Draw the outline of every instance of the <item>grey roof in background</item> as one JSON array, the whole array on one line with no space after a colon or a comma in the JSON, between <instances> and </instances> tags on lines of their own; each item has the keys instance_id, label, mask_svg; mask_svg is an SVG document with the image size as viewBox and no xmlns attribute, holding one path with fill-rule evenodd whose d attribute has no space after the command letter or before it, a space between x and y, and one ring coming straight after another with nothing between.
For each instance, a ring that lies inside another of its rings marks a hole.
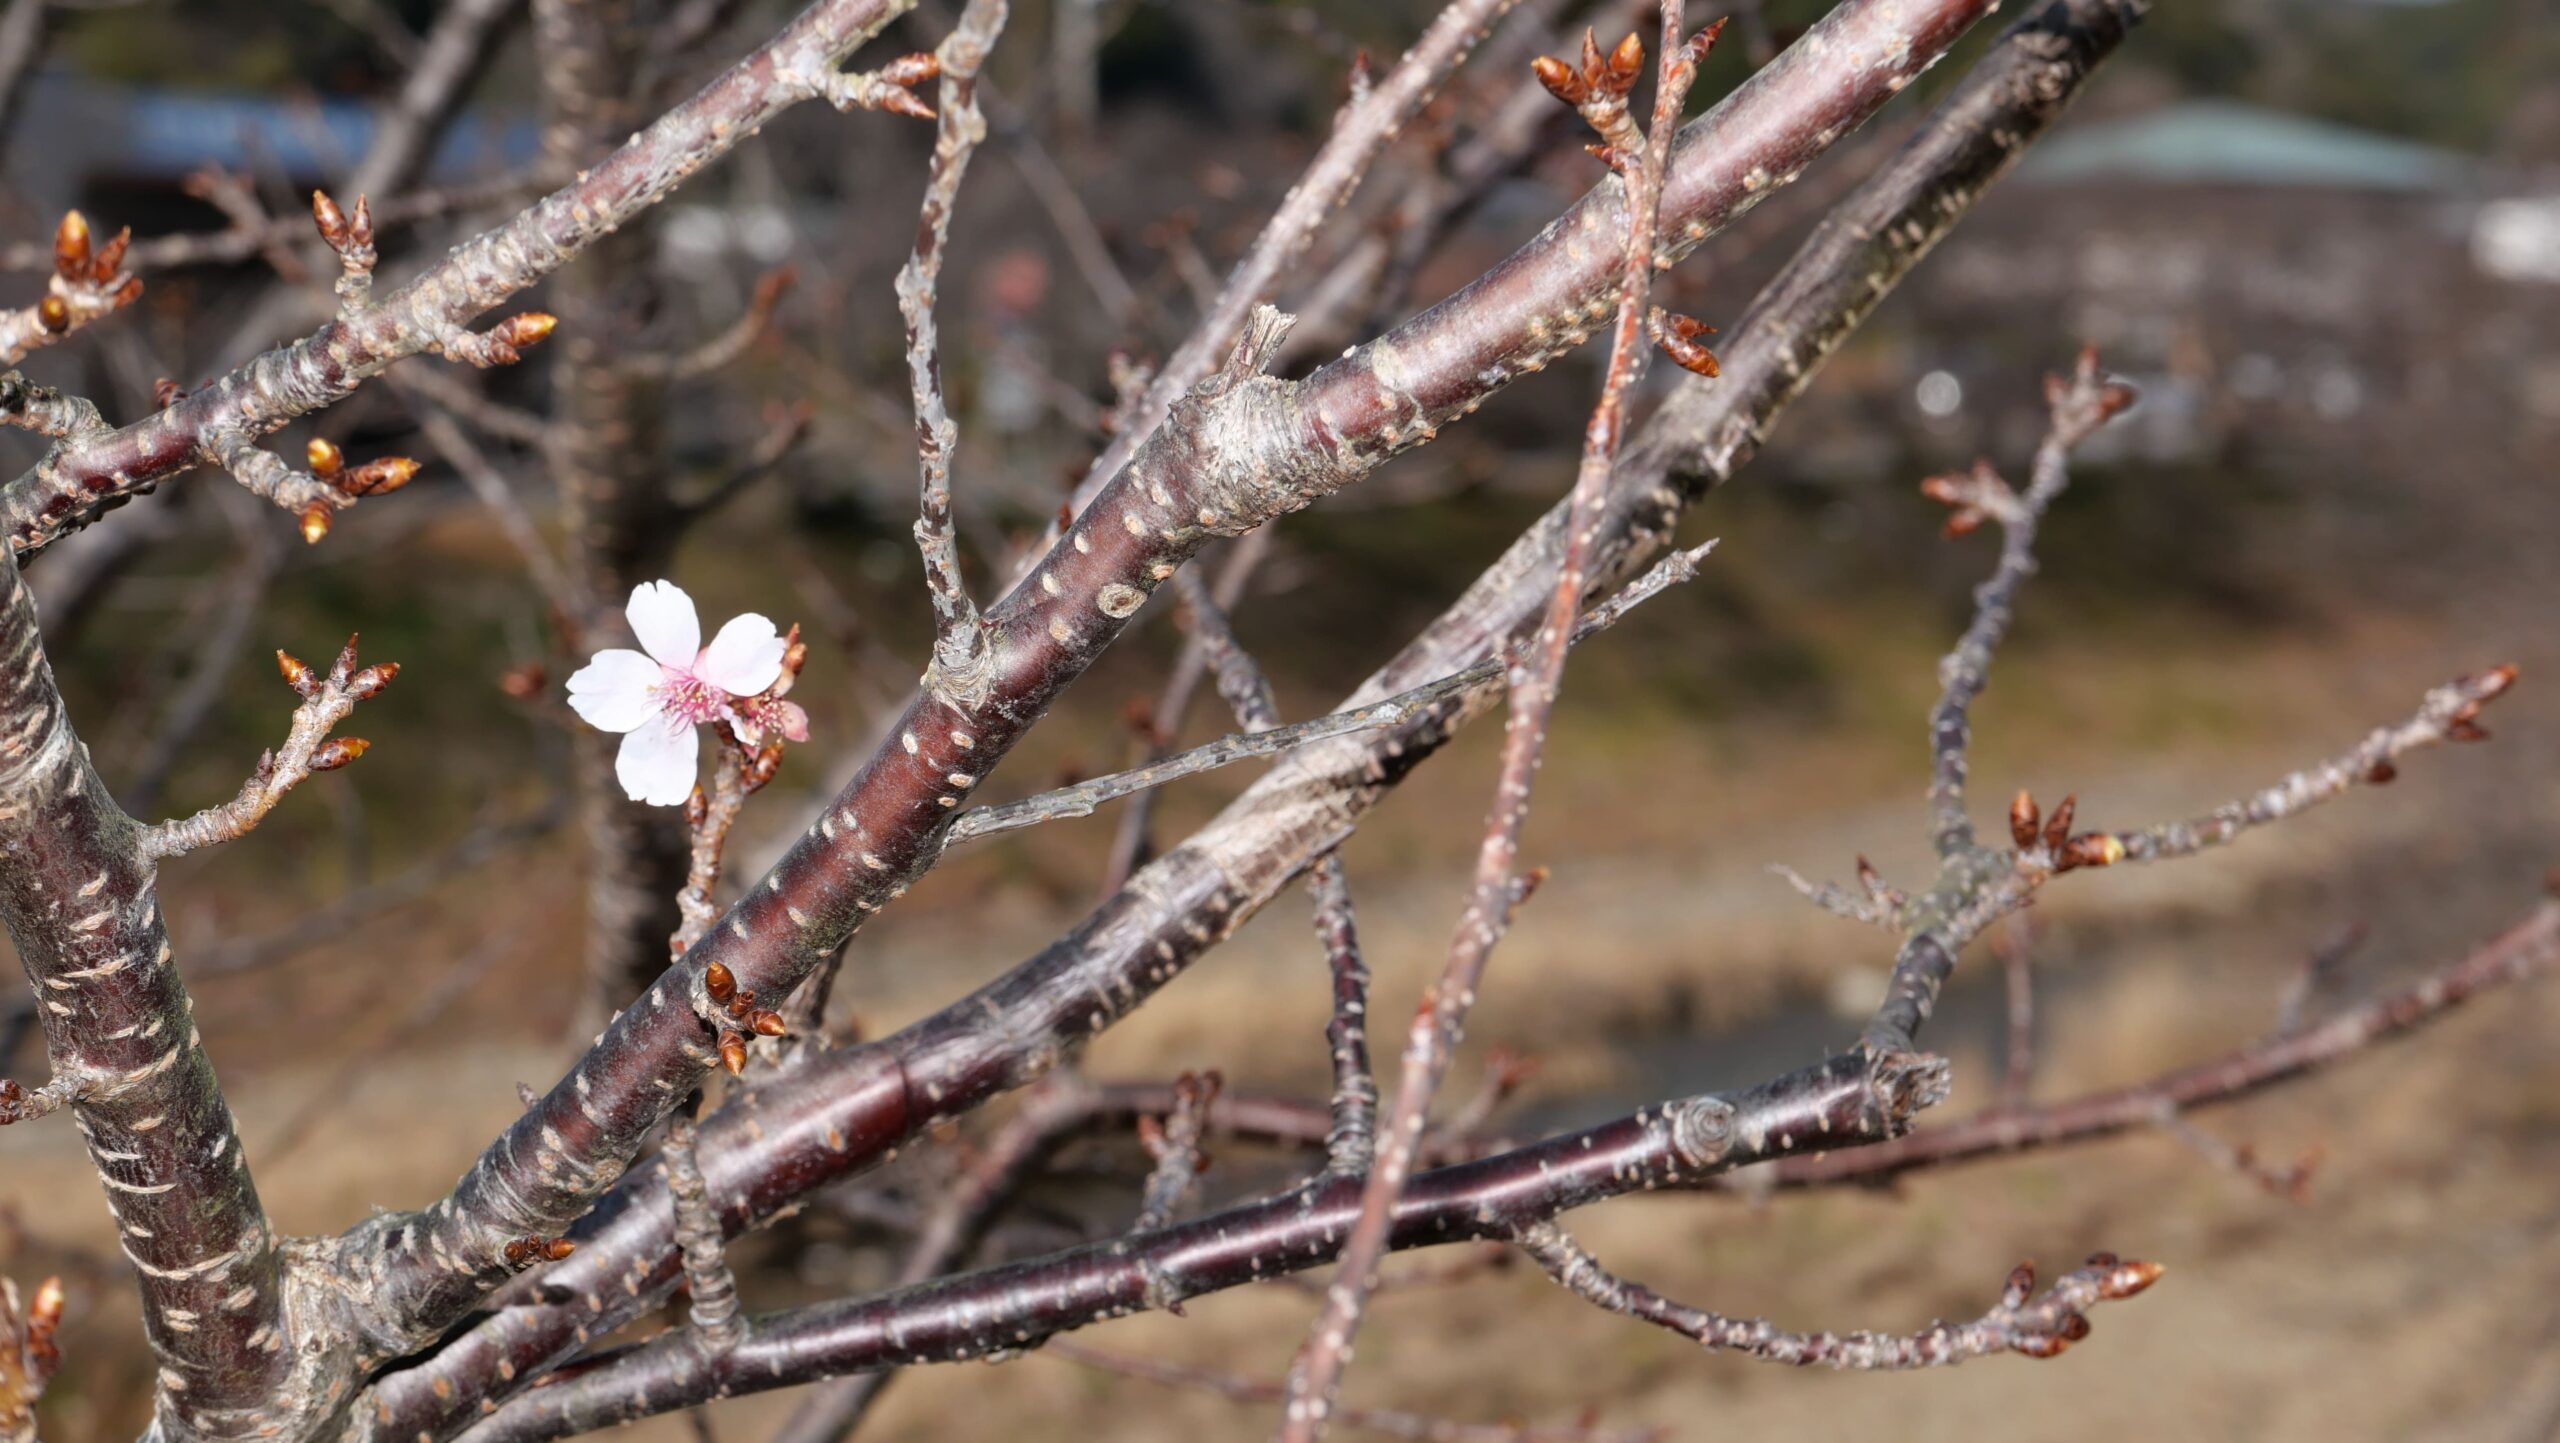
<instances>
[{"instance_id":1,"label":"grey roof in background","mask_svg":"<svg viewBox=\"0 0 2560 1443\"><path fill-rule=\"evenodd\" d=\"M2067 127L2031 151L2018 170L2019 179L2033 184L2117 179L2135 182L2299 187L2400 192L2445 192L2466 189L2474 180L2475 162L2459 153L2299 116L2226 101L2189 101L2128 119Z\"/></svg>"}]
</instances>

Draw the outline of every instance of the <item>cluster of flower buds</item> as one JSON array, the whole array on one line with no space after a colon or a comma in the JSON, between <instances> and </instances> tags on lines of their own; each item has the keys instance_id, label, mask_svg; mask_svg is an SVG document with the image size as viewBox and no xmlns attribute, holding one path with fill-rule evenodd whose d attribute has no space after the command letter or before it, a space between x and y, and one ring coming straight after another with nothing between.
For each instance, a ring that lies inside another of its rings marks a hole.
<instances>
[{"instance_id":1,"label":"cluster of flower buds","mask_svg":"<svg viewBox=\"0 0 2560 1443\"><path fill-rule=\"evenodd\" d=\"M713 960L704 971L704 989L711 1002L744 1030L721 1029L718 1045L722 1065L733 1077L742 1073L746 1058L746 1033L767 1037L781 1037L787 1029L784 1020L777 1012L755 1007L756 993L739 985L733 973L723 964Z\"/></svg>"},{"instance_id":2,"label":"cluster of flower buds","mask_svg":"<svg viewBox=\"0 0 2560 1443\"><path fill-rule=\"evenodd\" d=\"M941 60L934 52L918 52L897 58L873 71L830 76L825 97L840 111L862 107L929 121L937 117L933 107L911 92L913 88L941 77Z\"/></svg>"},{"instance_id":3,"label":"cluster of flower buds","mask_svg":"<svg viewBox=\"0 0 2560 1443\"><path fill-rule=\"evenodd\" d=\"M385 494L406 486L422 468L416 460L402 455L382 458L349 468L341 449L326 439L314 438L305 447L309 474L350 500ZM324 501L303 508L298 517L305 542L315 544L328 534L336 508Z\"/></svg>"},{"instance_id":4,"label":"cluster of flower buds","mask_svg":"<svg viewBox=\"0 0 2560 1443\"><path fill-rule=\"evenodd\" d=\"M2005 526L2023 515L2023 504L2008 483L1987 460L1978 460L1970 471L1948 473L1925 478L1920 485L1923 496L1953 509L1942 529L1942 535L1953 539L1973 532L1988 518L1998 518Z\"/></svg>"},{"instance_id":5,"label":"cluster of flower buds","mask_svg":"<svg viewBox=\"0 0 2560 1443\"><path fill-rule=\"evenodd\" d=\"M1642 130L1630 112L1629 96L1644 68L1645 50L1642 38L1632 31L1604 55L1593 32L1586 29L1579 66L1552 56L1537 56L1531 63L1536 77L1556 99L1574 108L1602 139L1586 148L1613 170L1621 171L1643 154L1645 142ZM1678 81L1684 94L1687 80L1712 49L1727 22L1721 18L1697 32L1670 57L1666 69L1679 72Z\"/></svg>"},{"instance_id":6,"label":"cluster of flower buds","mask_svg":"<svg viewBox=\"0 0 2560 1443\"><path fill-rule=\"evenodd\" d=\"M29 352L59 340L78 327L132 303L142 293L142 281L121 271L131 234L122 230L102 246L96 244L89 223L79 211L66 212L56 231L54 246L54 273L43 296L33 306L0 314L0 364L12 364Z\"/></svg>"},{"instance_id":7,"label":"cluster of flower buds","mask_svg":"<svg viewBox=\"0 0 2560 1443\"><path fill-rule=\"evenodd\" d=\"M2138 389L2123 379L2102 374L2095 346L2084 346L2076 357L2073 371L2069 377L2049 373L2044 379L2044 397L2053 419L2057 436L2065 446L2074 446L2108 420L2130 409L2139 399Z\"/></svg>"},{"instance_id":8,"label":"cluster of flower buds","mask_svg":"<svg viewBox=\"0 0 2560 1443\"><path fill-rule=\"evenodd\" d=\"M1556 57L1540 55L1531 61L1533 72L1544 87L1559 101L1574 108L1603 139L1588 149L1615 170L1643 151L1643 134L1629 114L1628 97L1643 70L1645 54L1642 38L1632 31L1604 55L1597 43L1594 31L1586 30L1579 67Z\"/></svg>"},{"instance_id":9,"label":"cluster of flower buds","mask_svg":"<svg viewBox=\"0 0 2560 1443\"><path fill-rule=\"evenodd\" d=\"M1713 352L1695 338L1716 333L1716 328L1695 318L1656 307L1647 316L1647 330L1666 355L1685 370L1706 378L1720 376L1720 365Z\"/></svg>"},{"instance_id":10,"label":"cluster of flower buds","mask_svg":"<svg viewBox=\"0 0 2560 1443\"><path fill-rule=\"evenodd\" d=\"M2081 1283L2097 1301L2118 1301L2135 1296L2149 1288L2166 1272L2164 1264L2123 1260L2110 1252L2091 1254L2081 1270L2065 1280L2065 1284ZM2014 1351L2036 1358L2054 1358L2089 1335L2091 1328L2086 1315L2075 1309L2064 1313L2052 1328L2020 1332L2009 1344ZM2003 1310L2015 1311L2026 1307L2034 1289L2036 1275L2032 1263L2022 1263L2009 1274L2002 1297Z\"/></svg>"},{"instance_id":11,"label":"cluster of flower buds","mask_svg":"<svg viewBox=\"0 0 2560 1443\"><path fill-rule=\"evenodd\" d=\"M46 330L57 335L67 331L82 317L80 310L99 313L128 305L142 294L142 281L122 273L121 265L130 243L130 228L122 228L102 246L94 245L91 228L79 210L66 211L55 236L55 275L51 291L38 305L39 318Z\"/></svg>"},{"instance_id":12,"label":"cluster of flower buds","mask_svg":"<svg viewBox=\"0 0 2560 1443\"><path fill-rule=\"evenodd\" d=\"M527 1236L508 1241L503 1250L503 1257L509 1267L520 1269L542 1261L560 1261L574 1254L578 1244L566 1238L544 1238Z\"/></svg>"},{"instance_id":13,"label":"cluster of flower buds","mask_svg":"<svg viewBox=\"0 0 2560 1443\"><path fill-rule=\"evenodd\" d=\"M367 700L379 694L401 670L398 663L383 663L357 668L358 635L352 634L334 661L325 679L307 665L281 649L276 652L280 673L297 694L307 700L317 698L326 690L342 693L355 701Z\"/></svg>"},{"instance_id":14,"label":"cluster of flower buds","mask_svg":"<svg viewBox=\"0 0 2560 1443\"><path fill-rule=\"evenodd\" d=\"M33 1408L58 1368L61 1359L58 1338L65 1297L59 1277L47 1277L23 1308L15 1282L0 1278L0 1438L35 1438Z\"/></svg>"},{"instance_id":15,"label":"cluster of flower buds","mask_svg":"<svg viewBox=\"0 0 2560 1443\"><path fill-rule=\"evenodd\" d=\"M344 212L324 191L314 189L311 202L314 221L323 240L339 256L343 272L336 288L345 308L361 308L369 297L372 273L378 260L368 199L360 194L351 214Z\"/></svg>"},{"instance_id":16,"label":"cluster of flower buds","mask_svg":"<svg viewBox=\"0 0 2560 1443\"><path fill-rule=\"evenodd\" d=\"M2076 794L2067 795L2048 818L2040 818L2039 806L2027 791L2021 790L2010 805L2009 822L2012 839L2022 854L2041 850L2047 854L2052 871L2060 873L2083 867L2106 866L2122 860L2126 854L2122 841L2110 834L2095 831L2073 835L2070 830L2076 809Z\"/></svg>"},{"instance_id":17,"label":"cluster of flower buds","mask_svg":"<svg viewBox=\"0 0 2560 1443\"><path fill-rule=\"evenodd\" d=\"M380 663L357 668L357 636L351 635L325 677L281 648L276 653L279 672L290 687L307 702L331 697L342 698L349 705L376 697L400 671L398 663ZM331 737L314 750L307 769L314 773L338 770L365 755L372 743L361 737ZM261 772L271 770L272 757L261 760Z\"/></svg>"}]
</instances>

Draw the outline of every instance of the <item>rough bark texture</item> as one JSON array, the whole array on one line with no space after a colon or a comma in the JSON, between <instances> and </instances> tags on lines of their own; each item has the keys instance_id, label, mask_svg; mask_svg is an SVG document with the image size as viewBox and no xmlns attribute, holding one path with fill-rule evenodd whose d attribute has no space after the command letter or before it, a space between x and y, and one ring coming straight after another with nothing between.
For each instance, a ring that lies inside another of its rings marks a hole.
<instances>
[{"instance_id":1,"label":"rough bark texture","mask_svg":"<svg viewBox=\"0 0 2560 1443\"><path fill-rule=\"evenodd\" d=\"M37 999L57 1096L67 1095L142 1292L146 1327L159 1358L157 1426L169 1438L243 1438L296 1411L291 1385L296 1359L277 1249L257 1197L231 1114L198 1033L155 898L156 869L143 855L143 830L110 799L64 711L14 557L0 557L0 863L0 909Z\"/></svg>"},{"instance_id":2,"label":"rough bark texture","mask_svg":"<svg viewBox=\"0 0 2560 1443\"><path fill-rule=\"evenodd\" d=\"M891 1039L817 1057L793 1076L761 1079L705 1125L703 1155L713 1201L736 1232L755 1225L810 1189L872 1165L926 1127L1040 1076L1082 1038L1120 1018L1230 933L1312 860L1340 842L1373 804L1493 697L1488 687L1452 699L1401 725L1295 751L1203 830L1150 865L1084 922L1009 975ZM2009 33L1907 148L1811 239L1738 327L1720 384L1685 384L1674 407L1629 444L1595 546L1598 572L1622 580L1660 548L1686 501L1733 473L1846 332L1964 212L1970 200L2058 112L2139 13L2139 6L2102 0L2053 0ZM418 1368L385 1378L375 1389L379 1437L448 1436L484 1397L500 1397L667 1291L678 1272L663 1204L643 1179L608 1196L579 1231L583 1249L544 1280L575 1303L548 1303L528 1293ZM1347 701L1370 704L1478 662L1537 614L1561 547L1561 514L1532 529L1445 614ZM1739 438L1705 454L1681 446L1670 417L1684 429ZM1905 223L1895 244L1873 249L1868 242L1890 222ZM1670 465L1686 461L1697 473L1685 488L1665 480Z\"/></svg>"}]
</instances>

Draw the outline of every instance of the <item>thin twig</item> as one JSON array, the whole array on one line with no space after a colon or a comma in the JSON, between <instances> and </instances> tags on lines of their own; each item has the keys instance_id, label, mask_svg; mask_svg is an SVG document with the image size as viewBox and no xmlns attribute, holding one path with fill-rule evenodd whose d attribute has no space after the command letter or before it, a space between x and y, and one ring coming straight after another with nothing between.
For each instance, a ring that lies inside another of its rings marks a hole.
<instances>
[{"instance_id":1,"label":"thin twig","mask_svg":"<svg viewBox=\"0 0 2560 1443\"><path fill-rule=\"evenodd\" d=\"M1651 1323L1688 1338L1707 1349L1790 1366L1822 1366L1845 1370L1896 1370L1944 1366L2006 1351L2041 1358L2057 1356L2089 1333L2086 1313L2098 1302L2129 1298L2147 1289L2165 1271L2160 1264L2123 1261L2110 1254L2094 1254L2084 1266L2055 1280L2042 1295L2034 1295L2035 1270L2023 1263L2011 1272L1997 1305L1978 1319L1961 1324L1939 1323L1914 1335L1790 1333L1762 1320L1730 1318L1680 1304L1612 1274L1554 1223L1543 1223L1524 1231L1519 1243L1564 1288L1600 1308Z\"/></svg>"},{"instance_id":2,"label":"thin twig","mask_svg":"<svg viewBox=\"0 0 2560 1443\"><path fill-rule=\"evenodd\" d=\"M1098 806L1114 799L1248 759L1272 755L1327 738L1393 725L1456 695L1500 682L1506 662L1493 659L1373 704L1297 723L1234 734L1169 756L1151 765L1098 777L1012 803L976 808L962 814L949 831L947 845L1056 820L1088 815ZM1696 575L1696 565L1716 544L1711 541L1667 558L1644 577L1575 621L1564 635L1568 647L1607 629L1631 609L1669 585Z\"/></svg>"},{"instance_id":3,"label":"thin twig","mask_svg":"<svg viewBox=\"0 0 2560 1443\"><path fill-rule=\"evenodd\" d=\"M1626 188L1626 237L1611 350L1574 485L1567 543L1542 625L1507 675L1509 700L1503 757L1469 900L1443 970L1411 1027L1393 1113L1387 1117L1337 1277L1290 1370L1288 1400L1279 1434L1284 1443L1311 1443L1322 1437L1435 1095L1462 1036L1488 959L1516 904L1517 851L1530 794L1584 588L1612 467L1624 435L1628 398L1645 357L1643 319L1656 265L1656 228L1668 152L1696 66L1716 31L1705 30L1697 47L1684 44L1678 0L1662 0L1655 101L1649 140L1641 155L1629 153L1631 138L1614 133L1598 96L1613 96L1619 111L1643 64L1642 41L1633 35L1605 60L1587 39L1579 95L1567 95L1552 76L1563 63L1541 58L1539 76L1612 143L1611 162Z\"/></svg>"}]
</instances>

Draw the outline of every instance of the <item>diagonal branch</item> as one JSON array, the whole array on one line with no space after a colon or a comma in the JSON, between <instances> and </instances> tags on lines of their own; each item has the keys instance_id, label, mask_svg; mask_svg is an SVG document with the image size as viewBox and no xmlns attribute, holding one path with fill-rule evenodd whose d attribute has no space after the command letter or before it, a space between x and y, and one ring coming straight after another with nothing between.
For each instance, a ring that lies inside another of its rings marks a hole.
<instances>
[{"instance_id":1,"label":"diagonal branch","mask_svg":"<svg viewBox=\"0 0 2560 1443\"><path fill-rule=\"evenodd\" d=\"M868 1167L922 1129L1040 1076L1059 1052L1134 1008L1252 915L1491 698L1474 697L1378 735L1337 739L1290 755L1194 838L1159 858L1089 919L1006 977L889 1040L814 1057L794 1075L755 1088L757 1110L799 1120L790 1131L750 1137L727 1112L705 1129L728 1139L707 1164L710 1185L732 1227L753 1226L811 1188ZM2009 30L1891 162L1824 223L1734 328L1719 385L1689 385L1622 455L1596 551L1602 575L1631 575L1665 542L1681 505L1736 472L1833 350L2080 90L2139 15L2127 0L2050 0ZM383 1438L445 1437L469 1423L480 1400L502 1397L572 1354L591 1325L625 1321L673 1285L675 1259L645 1178L609 1199L578 1253L547 1279L571 1304L522 1297L502 1318L462 1333L430 1361L380 1380L369 1408ZM1532 530L1455 605L1350 700L1380 699L1476 662L1539 613L1563 540L1561 507ZM1764 89L1762 76L1700 124L1757 140L1682 149L1673 162L1723 166L1734 205L1746 197L1740 183L1791 127L1766 105L1821 125L1823 85ZM1401 331L1403 358L1453 354L1455 315L1494 329L1537 289L1543 241L1509 263L1482 307L1443 306ZM1924 63L1971 14L1902 11L1891 23L1919 25L1891 44L1874 38L1882 11L1858 2L1838 7L1815 33ZM1707 177L1694 175L1669 201L1695 208L1715 192ZM1371 347L1343 364L1357 377L1382 353Z\"/></svg>"},{"instance_id":2,"label":"diagonal branch","mask_svg":"<svg viewBox=\"0 0 2560 1443\"><path fill-rule=\"evenodd\" d=\"M0 492L0 522L13 549L28 553L95 519L105 509L311 412L336 403L400 359L465 342L468 322L563 266L570 258L665 198L684 180L791 107L822 94L835 64L911 5L913 0L818 0L760 48L568 184L500 226L458 246L439 263L352 318L341 317L290 346L263 354L138 424L62 444Z\"/></svg>"},{"instance_id":3,"label":"diagonal branch","mask_svg":"<svg viewBox=\"0 0 2560 1443\"><path fill-rule=\"evenodd\" d=\"M1844 1370L1898 1370L1945 1366L2006 1351L2047 1359L2060 1354L2090 1331L2085 1313L2098 1302L2129 1298L2147 1289L2165 1271L2158 1263L2126 1262L2106 1253L2092 1255L2084 1266L2056 1280L2042 1295L2034 1295L2035 1269L2024 1263L2011 1272L1998 1304L1983 1316L1962 1324L1938 1323L1919 1333L1896 1336L1868 1332L1793 1334L1760 1320L1727 1317L1680 1304L1612 1274L1557 1226L1546 1222L1523 1231L1519 1244L1566 1290L1600 1308L1653 1324L1692 1340L1709 1351L1728 1351L1787 1366L1823 1366Z\"/></svg>"},{"instance_id":4,"label":"diagonal branch","mask_svg":"<svg viewBox=\"0 0 2560 1443\"><path fill-rule=\"evenodd\" d=\"M1488 961L1516 905L1519 841L1591 562L1592 545L1625 429L1631 392L1646 354L1643 322L1656 268L1656 231L1669 146L1697 67L1720 26L1701 31L1698 43L1684 43L1679 0L1662 0L1652 124L1642 137L1625 117L1627 97L1644 64L1642 38L1632 33L1605 60L1587 35L1582 75L1550 57L1536 61L1541 80L1581 112L1603 139L1603 155L1625 184L1627 217L1616 318L1599 400L1591 415L1569 509L1565 546L1542 624L1509 669L1505 743L1470 895L1445 965L1411 1026L1393 1109L1384 1120L1363 1189L1359 1221L1344 1248L1343 1263L1291 1368L1280 1436L1284 1443L1311 1443L1322 1437L1392 1228L1399 1196L1415 1162L1430 1107L1461 1039Z\"/></svg>"}]
</instances>

